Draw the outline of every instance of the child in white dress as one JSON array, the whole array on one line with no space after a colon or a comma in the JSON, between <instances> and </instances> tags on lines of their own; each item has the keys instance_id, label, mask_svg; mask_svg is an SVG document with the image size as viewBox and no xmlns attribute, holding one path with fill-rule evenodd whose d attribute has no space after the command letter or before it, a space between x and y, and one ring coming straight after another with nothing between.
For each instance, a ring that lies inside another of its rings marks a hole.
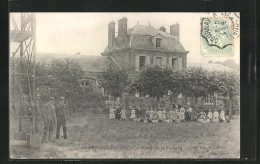
<instances>
[{"instance_id":1,"label":"child in white dress","mask_svg":"<svg viewBox=\"0 0 260 164\"><path fill-rule=\"evenodd\" d=\"M112 106L110 109L110 119L115 119L115 113L114 112L115 110Z\"/></svg>"},{"instance_id":2,"label":"child in white dress","mask_svg":"<svg viewBox=\"0 0 260 164\"><path fill-rule=\"evenodd\" d=\"M153 122L158 122L158 113L156 109L154 109L153 116Z\"/></svg>"},{"instance_id":3,"label":"child in white dress","mask_svg":"<svg viewBox=\"0 0 260 164\"><path fill-rule=\"evenodd\" d=\"M185 121L185 109L186 108L182 107L180 109L180 121Z\"/></svg>"},{"instance_id":4,"label":"child in white dress","mask_svg":"<svg viewBox=\"0 0 260 164\"><path fill-rule=\"evenodd\" d=\"M166 118L167 113L165 108L163 108L162 115L162 121L165 122L167 118L167 116Z\"/></svg>"},{"instance_id":5,"label":"child in white dress","mask_svg":"<svg viewBox=\"0 0 260 164\"><path fill-rule=\"evenodd\" d=\"M169 119L173 121L174 119L174 113L173 109L170 109L169 114Z\"/></svg>"},{"instance_id":6,"label":"child in white dress","mask_svg":"<svg viewBox=\"0 0 260 164\"><path fill-rule=\"evenodd\" d=\"M218 123L219 121L219 114L217 110L215 110L213 114L213 121L214 123Z\"/></svg>"},{"instance_id":7,"label":"child in white dress","mask_svg":"<svg viewBox=\"0 0 260 164\"><path fill-rule=\"evenodd\" d=\"M180 112L178 108L175 113L175 120L176 122L180 122Z\"/></svg>"},{"instance_id":8,"label":"child in white dress","mask_svg":"<svg viewBox=\"0 0 260 164\"><path fill-rule=\"evenodd\" d=\"M208 116L209 122L212 122L212 116L213 118L211 110L209 109L207 116Z\"/></svg>"},{"instance_id":9,"label":"child in white dress","mask_svg":"<svg viewBox=\"0 0 260 164\"><path fill-rule=\"evenodd\" d=\"M154 120L153 119L154 112L152 108L151 108L149 112L149 113L150 120Z\"/></svg>"},{"instance_id":10,"label":"child in white dress","mask_svg":"<svg viewBox=\"0 0 260 164\"><path fill-rule=\"evenodd\" d=\"M223 109L222 109L220 113L220 120L221 122L225 122L225 113Z\"/></svg>"},{"instance_id":11,"label":"child in white dress","mask_svg":"<svg viewBox=\"0 0 260 164\"><path fill-rule=\"evenodd\" d=\"M158 115L158 120L162 121L162 112L160 108L157 113Z\"/></svg>"},{"instance_id":12,"label":"child in white dress","mask_svg":"<svg viewBox=\"0 0 260 164\"><path fill-rule=\"evenodd\" d=\"M131 111L131 113L130 117L132 120L136 119L135 111L134 107Z\"/></svg>"}]
</instances>

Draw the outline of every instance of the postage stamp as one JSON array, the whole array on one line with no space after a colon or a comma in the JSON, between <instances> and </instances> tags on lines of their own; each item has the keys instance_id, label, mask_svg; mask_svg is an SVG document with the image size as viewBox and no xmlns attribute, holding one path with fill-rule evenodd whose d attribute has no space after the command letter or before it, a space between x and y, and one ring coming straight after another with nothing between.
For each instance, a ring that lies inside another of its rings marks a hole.
<instances>
[{"instance_id":1,"label":"postage stamp","mask_svg":"<svg viewBox=\"0 0 260 164\"><path fill-rule=\"evenodd\" d=\"M233 51L234 47L233 40L233 24L231 19L227 17L203 17L205 18L201 18L201 46L201 54L204 56L211 56L209 57L216 56L233 56Z\"/></svg>"}]
</instances>

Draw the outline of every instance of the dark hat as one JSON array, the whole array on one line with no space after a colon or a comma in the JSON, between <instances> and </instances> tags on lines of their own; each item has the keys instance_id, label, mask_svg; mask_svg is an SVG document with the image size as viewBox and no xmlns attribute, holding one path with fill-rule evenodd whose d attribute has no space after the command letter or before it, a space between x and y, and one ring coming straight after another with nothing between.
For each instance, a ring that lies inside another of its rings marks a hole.
<instances>
[{"instance_id":1,"label":"dark hat","mask_svg":"<svg viewBox=\"0 0 260 164\"><path fill-rule=\"evenodd\" d=\"M66 99L62 96L61 98L60 96L60 100L64 100Z\"/></svg>"}]
</instances>

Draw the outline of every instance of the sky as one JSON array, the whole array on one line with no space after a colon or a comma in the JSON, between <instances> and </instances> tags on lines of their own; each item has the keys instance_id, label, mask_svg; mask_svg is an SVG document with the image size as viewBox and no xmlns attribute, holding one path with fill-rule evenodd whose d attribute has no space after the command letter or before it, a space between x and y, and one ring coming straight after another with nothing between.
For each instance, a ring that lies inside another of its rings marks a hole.
<instances>
[{"instance_id":1,"label":"sky","mask_svg":"<svg viewBox=\"0 0 260 164\"><path fill-rule=\"evenodd\" d=\"M104 13L36 13L36 46L37 52L46 53L53 53L56 55L71 54L75 54L78 52L83 55L101 55L107 45L108 35L108 23L113 20L116 24L116 31L117 33L118 20L125 16L128 20L128 29L134 26L138 23L141 25L150 25L158 29L162 26L166 27L166 33L170 31L170 25L177 23L180 23L180 40L186 50L189 51L187 59L188 63L205 63L210 60L217 61L223 61L230 58L235 59L236 63L240 63L240 55L239 48L240 50L239 37L235 40L235 46L234 57L203 57L200 53L200 18L206 16L213 16L212 13L144 13L119 13L115 12L109 13ZM9 29L12 29L11 24Z\"/></svg>"}]
</instances>

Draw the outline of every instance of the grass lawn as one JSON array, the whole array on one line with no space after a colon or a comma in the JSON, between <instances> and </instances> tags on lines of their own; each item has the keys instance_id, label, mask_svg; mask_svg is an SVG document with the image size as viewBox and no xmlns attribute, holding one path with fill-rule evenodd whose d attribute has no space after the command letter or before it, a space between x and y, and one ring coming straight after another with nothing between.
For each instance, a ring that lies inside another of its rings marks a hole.
<instances>
[{"instance_id":1,"label":"grass lawn","mask_svg":"<svg viewBox=\"0 0 260 164\"><path fill-rule=\"evenodd\" d=\"M230 123L223 123L216 124L208 123L206 124L194 122L176 123L165 123L149 124L127 121L110 120L107 118L99 118L89 115L87 116L81 116L77 118L71 118L67 121L68 139L64 140L62 135L60 139L52 142L45 143L38 149L29 148L28 146L11 146L10 157L13 158L34 158L32 159L39 158L240 158L240 124L239 119L232 119ZM16 126L14 122L10 127L12 132Z\"/></svg>"}]
</instances>

